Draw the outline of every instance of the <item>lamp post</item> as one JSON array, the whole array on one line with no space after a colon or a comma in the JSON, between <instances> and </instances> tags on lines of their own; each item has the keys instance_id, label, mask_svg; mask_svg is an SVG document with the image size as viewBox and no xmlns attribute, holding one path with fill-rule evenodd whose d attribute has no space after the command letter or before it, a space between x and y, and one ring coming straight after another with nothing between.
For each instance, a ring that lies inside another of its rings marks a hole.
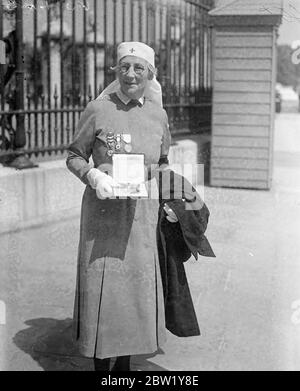
<instances>
[{"instance_id":1,"label":"lamp post","mask_svg":"<svg viewBox=\"0 0 300 391\"><path fill-rule=\"evenodd\" d=\"M16 68L15 75L16 79L15 104L15 110L19 111L16 115L16 129L13 148L14 146L15 153L13 159L9 164L10 167L14 167L18 169L24 169L38 166L33 163L30 160L26 155L23 148L25 147L26 143L24 106L24 60L23 37L23 0L16 0Z\"/></svg>"}]
</instances>

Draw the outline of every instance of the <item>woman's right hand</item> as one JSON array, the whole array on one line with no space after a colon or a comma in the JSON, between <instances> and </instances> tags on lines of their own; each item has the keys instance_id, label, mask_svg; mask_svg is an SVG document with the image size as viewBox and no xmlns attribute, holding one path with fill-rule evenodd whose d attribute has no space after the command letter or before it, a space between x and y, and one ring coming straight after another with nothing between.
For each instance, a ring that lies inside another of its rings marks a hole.
<instances>
[{"instance_id":1,"label":"woman's right hand","mask_svg":"<svg viewBox=\"0 0 300 391\"><path fill-rule=\"evenodd\" d=\"M95 168L93 168L88 172L87 177L92 188L96 190L96 194L99 199L103 199L112 197L113 195L113 186L116 184L112 177L99 170Z\"/></svg>"},{"instance_id":2,"label":"woman's right hand","mask_svg":"<svg viewBox=\"0 0 300 391\"><path fill-rule=\"evenodd\" d=\"M112 177L106 174L105 173L105 177L101 178L98 182L96 188L96 194L99 199L103 199L112 197L113 195L113 187L115 183Z\"/></svg>"}]
</instances>

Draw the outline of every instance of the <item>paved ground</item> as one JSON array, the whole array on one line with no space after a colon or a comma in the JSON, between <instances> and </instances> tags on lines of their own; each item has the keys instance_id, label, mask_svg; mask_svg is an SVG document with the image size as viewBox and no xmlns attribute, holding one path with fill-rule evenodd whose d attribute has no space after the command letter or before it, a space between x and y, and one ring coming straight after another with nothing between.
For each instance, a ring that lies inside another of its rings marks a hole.
<instances>
[{"instance_id":1,"label":"paved ground","mask_svg":"<svg viewBox=\"0 0 300 391\"><path fill-rule=\"evenodd\" d=\"M133 369L142 370L300 370L300 239L300 113L285 113L277 115L276 122L274 176L272 191L262 191L205 188L205 200L211 211L211 220L207 235L217 256L216 260L202 257L197 261L191 259L186 265L187 272L202 335L197 337L179 339L169 333L167 342L156 355L133 357ZM15 370L92 370L92 360L78 357L71 342L70 333L75 281L76 260L79 220L75 219L0 237L0 299L6 304L6 319L0 314L0 363L2 369Z\"/></svg>"}]
</instances>

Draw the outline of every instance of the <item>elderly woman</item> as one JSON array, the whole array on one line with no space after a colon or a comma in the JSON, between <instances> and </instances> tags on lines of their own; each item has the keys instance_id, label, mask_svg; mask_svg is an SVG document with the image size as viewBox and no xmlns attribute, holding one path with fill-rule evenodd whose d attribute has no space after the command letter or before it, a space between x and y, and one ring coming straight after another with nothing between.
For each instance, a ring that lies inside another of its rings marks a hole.
<instances>
[{"instance_id":1,"label":"elderly woman","mask_svg":"<svg viewBox=\"0 0 300 391\"><path fill-rule=\"evenodd\" d=\"M154 50L141 42L123 42L118 46L117 53L116 80L103 92L99 98L89 103L82 115L67 157L67 166L86 186L82 202L76 293L74 311L74 334L80 351L84 356L94 358L95 370L109 370L111 357L117 357L112 370L130 370L130 355L154 353L166 339L163 293L157 250L156 235L158 200L149 198L112 198L114 181L107 168L112 162L113 155L120 153L144 153L145 167L166 162L170 143L167 115L161 104L161 89L155 77ZM172 222L177 220L170 210L168 220ZM93 169L88 163L91 155L94 163Z\"/></svg>"}]
</instances>

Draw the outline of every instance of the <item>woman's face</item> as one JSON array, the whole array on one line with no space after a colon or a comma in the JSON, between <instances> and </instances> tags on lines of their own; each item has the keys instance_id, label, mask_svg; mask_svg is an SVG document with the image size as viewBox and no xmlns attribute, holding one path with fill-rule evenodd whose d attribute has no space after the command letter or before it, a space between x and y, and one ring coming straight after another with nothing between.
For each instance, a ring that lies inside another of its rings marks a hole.
<instances>
[{"instance_id":1,"label":"woman's face","mask_svg":"<svg viewBox=\"0 0 300 391\"><path fill-rule=\"evenodd\" d=\"M149 72L147 64L145 60L135 56L125 56L120 60L117 73L118 73L118 77L121 87L122 92L127 96L132 99L138 99L143 96L144 92L148 79L148 74Z\"/></svg>"}]
</instances>

